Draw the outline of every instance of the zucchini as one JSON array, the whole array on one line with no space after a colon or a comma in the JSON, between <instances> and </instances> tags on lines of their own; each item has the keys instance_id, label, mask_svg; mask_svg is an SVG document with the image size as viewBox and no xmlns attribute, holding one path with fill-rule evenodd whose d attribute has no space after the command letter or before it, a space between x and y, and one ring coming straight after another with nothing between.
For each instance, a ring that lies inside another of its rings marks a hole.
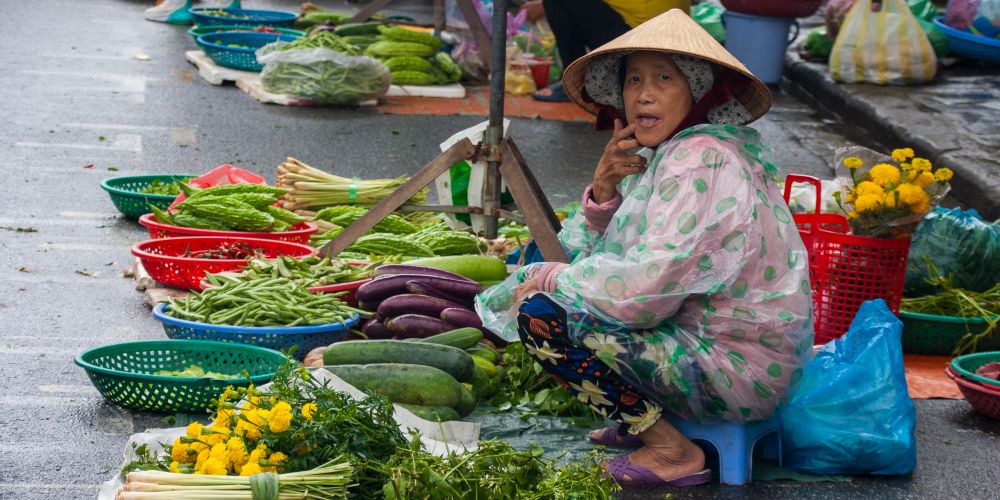
<instances>
[{"instance_id":1,"label":"zucchini","mask_svg":"<svg viewBox=\"0 0 1000 500\"><path fill-rule=\"evenodd\" d=\"M475 410L477 402L476 396L471 388L471 384L461 384L461 396L458 403L454 408L454 409L460 417L464 417L470 414Z\"/></svg>"},{"instance_id":2,"label":"zucchini","mask_svg":"<svg viewBox=\"0 0 1000 500\"><path fill-rule=\"evenodd\" d=\"M460 275L478 282L496 281L505 279L507 274L506 266L503 261L495 257L487 256L464 255L460 256L450 256L422 258L408 261L406 265L428 267L448 271Z\"/></svg>"},{"instance_id":3,"label":"zucchini","mask_svg":"<svg viewBox=\"0 0 1000 500\"><path fill-rule=\"evenodd\" d=\"M437 368L419 365L383 363L383 364L326 366L326 369L349 384L366 393L382 395L394 403L403 403L428 406L439 406L454 407L461 399L461 385L449 374Z\"/></svg>"},{"instance_id":4,"label":"zucchini","mask_svg":"<svg viewBox=\"0 0 1000 500\"><path fill-rule=\"evenodd\" d=\"M447 373L459 381L471 380L475 366L470 354L458 348L430 343L406 342L391 340L361 340L355 341L334 343L325 350L323 357L324 365L351 365L355 364L366 365L377 363L409 363L437 368Z\"/></svg>"},{"instance_id":5,"label":"zucchini","mask_svg":"<svg viewBox=\"0 0 1000 500\"><path fill-rule=\"evenodd\" d=\"M455 409L449 407L431 406L415 405L402 403L399 405L408 410L418 417L432 422L439 421L444 422L458 420L462 417Z\"/></svg>"},{"instance_id":6,"label":"zucchini","mask_svg":"<svg viewBox=\"0 0 1000 500\"><path fill-rule=\"evenodd\" d=\"M482 333L479 329L466 327L468 328L461 328L424 338L419 340L419 342L448 346L460 349L469 349L474 347L479 344L483 337Z\"/></svg>"}]
</instances>

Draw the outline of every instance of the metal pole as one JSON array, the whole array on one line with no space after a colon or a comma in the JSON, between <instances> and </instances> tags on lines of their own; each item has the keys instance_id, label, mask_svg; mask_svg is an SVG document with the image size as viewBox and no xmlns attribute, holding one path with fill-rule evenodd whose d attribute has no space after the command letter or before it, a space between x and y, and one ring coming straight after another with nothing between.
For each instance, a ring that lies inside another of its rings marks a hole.
<instances>
[{"instance_id":1,"label":"metal pole","mask_svg":"<svg viewBox=\"0 0 1000 500\"><path fill-rule=\"evenodd\" d=\"M503 139L503 127L505 80L506 40L506 0L494 0L493 7L490 96L489 124L484 134L484 142L495 152ZM485 214L485 228L486 238L493 239L497 238L498 223L496 210L500 209L501 188L500 171L500 161L488 161L483 197L483 207Z\"/></svg>"}]
</instances>

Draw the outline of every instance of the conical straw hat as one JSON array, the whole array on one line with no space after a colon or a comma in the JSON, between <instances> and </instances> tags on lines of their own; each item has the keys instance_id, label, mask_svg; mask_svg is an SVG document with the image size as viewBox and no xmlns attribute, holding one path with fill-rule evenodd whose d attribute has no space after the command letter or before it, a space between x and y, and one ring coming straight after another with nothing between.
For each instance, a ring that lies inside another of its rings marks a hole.
<instances>
[{"instance_id":1,"label":"conical straw hat","mask_svg":"<svg viewBox=\"0 0 1000 500\"><path fill-rule=\"evenodd\" d=\"M607 55L645 50L682 54L703 59L729 69L746 79L747 85L732 89L733 97L741 103L754 120L766 113L771 105L771 93L767 86L750 72L745 66L714 39L690 17L679 9L672 9L631 30L573 62L564 72L563 83L565 91L577 104L593 114L597 114L599 107L593 102L585 102L583 96L588 65L596 58Z\"/></svg>"}]
</instances>

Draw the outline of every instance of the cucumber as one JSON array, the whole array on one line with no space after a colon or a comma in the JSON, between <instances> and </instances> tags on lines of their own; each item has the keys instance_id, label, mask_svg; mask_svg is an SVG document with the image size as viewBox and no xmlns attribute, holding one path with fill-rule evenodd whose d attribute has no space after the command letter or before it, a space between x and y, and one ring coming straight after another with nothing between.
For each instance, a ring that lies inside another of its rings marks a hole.
<instances>
[{"instance_id":1,"label":"cucumber","mask_svg":"<svg viewBox=\"0 0 1000 500\"><path fill-rule=\"evenodd\" d=\"M348 23L339 25L335 30L335 34L340 36L379 35L378 27L382 24L377 22L363 22L361 23Z\"/></svg>"},{"instance_id":2,"label":"cucumber","mask_svg":"<svg viewBox=\"0 0 1000 500\"><path fill-rule=\"evenodd\" d=\"M439 369L423 365L381 363L383 364L326 366L327 370L363 392L370 394L378 394L384 396L394 403L401 403L429 406L455 407L461 399L462 387L452 376Z\"/></svg>"},{"instance_id":3,"label":"cucumber","mask_svg":"<svg viewBox=\"0 0 1000 500\"><path fill-rule=\"evenodd\" d=\"M497 257L472 255L455 256L431 257L412 260L407 262L407 265L433 268L451 272L478 282L486 282L504 280L507 275L506 264Z\"/></svg>"},{"instance_id":4,"label":"cucumber","mask_svg":"<svg viewBox=\"0 0 1000 500\"><path fill-rule=\"evenodd\" d=\"M472 390L475 396L478 401L485 401L490 399L495 393L495 386L490 378L483 369L477 366L475 369L472 381Z\"/></svg>"},{"instance_id":5,"label":"cucumber","mask_svg":"<svg viewBox=\"0 0 1000 500\"><path fill-rule=\"evenodd\" d=\"M408 342L389 340L361 340L357 341L333 343L324 351L323 360L325 365L351 365L355 364L366 365L377 363L408 363L437 368L447 373L459 381L471 380L475 366L469 354L458 348L430 343Z\"/></svg>"},{"instance_id":6,"label":"cucumber","mask_svg":"<svg viewBox=\"0 0 1000 500\"><path fill-rule=\"evenodd\" d=\"M400 405L413 413L418 417L432 422L439 421L443 422L457 420L461 418L458 412L454 409L449 407L431 406L415 405L411 404L401 403Z\"/></svg>"},{"instance_id":7,"label":"cucumber","mask_svg":"<svg viewBox=\"0 0 1000 500\"><path fill-rule=\"evenodd\" d=\"M497 372L497 368L494 364L487 360L477 356L472 356L472 360L476 367L483 369L486 374L491 378L495 376Z\"/></svg>"},{"instance_id":8,"label":"cucumber","mask_svg":"<svg viewBox=\"0 0 1000 500\"><path fill-rule=\"evenodd\" d=\"M481 358L493 364L496 364L498 360L498 354L493 350L481 344L476 345L466 350L470 355Z\"/></svg>"},{"instance_id":9,"label":"cucumber","mask_svg":"<svg viewBox=\"0 0 1000 500\"><path fill-rule=\"evenodd\" d=\"M421 339L418 342L448 346L460 349L468 349L473 348L479 344L483 337L482 332L476 328L466 327L446 332Z\"/></svg>"},{"instance_id":10,"label":"cucumber","mask_svg":"<svg viewBox=\"0 0 1000 500\"><path fill-rule=\"evenodd\" d=\"M461 386L462 390L460 399L458 403L454 408L454 409L460 417L464 417L472 413L476 409L477 400L475 395L469 384L462 384Z\"/></svg>"}]
</instances>

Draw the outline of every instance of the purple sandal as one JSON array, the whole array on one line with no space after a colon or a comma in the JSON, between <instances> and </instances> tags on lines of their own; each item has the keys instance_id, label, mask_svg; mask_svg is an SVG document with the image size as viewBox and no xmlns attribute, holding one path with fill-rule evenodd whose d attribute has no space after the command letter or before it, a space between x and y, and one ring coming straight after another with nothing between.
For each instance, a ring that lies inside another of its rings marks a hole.
<instances>
[{"instance_id":1,"label":"purple sandal","mask_svg":"<svg viewBox=\"0 0 1000 500\"><path fill-rule=\"evenodd\" d=\"M643 442L637 437L626 434L620 434L616 428L607 426L597 438L591 437L591 441L608 447L621 448L642 448Z\"/></svg>"},{"instance_id":2,"label":"purple sandal","mask_svg":"<svg viewBox=\"0 0 1000 500\"><path fill-rule=\"evenodd\" d=\"M657 486L688 487L706 484L711 481L711 470L706 469L696 473L669 480L664 480L645 467L631 463L628 456L621 456L608 461L606 471L621 486Z\"/></svg>"}]
</instances>

